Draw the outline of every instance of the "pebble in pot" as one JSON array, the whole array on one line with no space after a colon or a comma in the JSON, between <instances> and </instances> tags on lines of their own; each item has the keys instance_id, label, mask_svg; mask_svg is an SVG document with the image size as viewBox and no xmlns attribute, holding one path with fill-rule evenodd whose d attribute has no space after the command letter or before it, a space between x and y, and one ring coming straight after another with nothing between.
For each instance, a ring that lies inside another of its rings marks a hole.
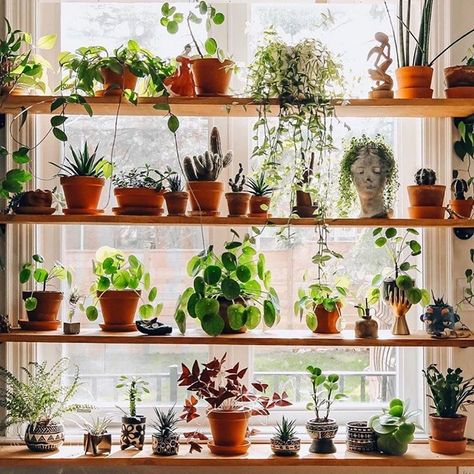
<instances>
[{"instance_id":1,"label":"pebble in pot","mask_svg":"<svg viewBox=\"0 0 474 474\"><path fill-rule=\"evenodd\" d=\"M300 449L301 439L295 436L296 430L295 425L296 421L292 420L290 421L283 416L281 422L278 423L275 430L275 434L271 439L271 448L274 454L281 456L289 456L296 455Z\"/></svg>"},{"instance_id":2,"label":"pebble in pot","mask_svg":"<svg viewBox=\"0 0 474 474\"><path fill-rule=\"evenodd\" d=\"M156 418L152 425L156 432L152 434L152 445L153 453L157 455L166 456L177 455L179 450L179 435L176 431L177 424L179 420L178 416L174 409L172 408L165 412L156 408L154 408Z\"/></svg>"}]
</instances>

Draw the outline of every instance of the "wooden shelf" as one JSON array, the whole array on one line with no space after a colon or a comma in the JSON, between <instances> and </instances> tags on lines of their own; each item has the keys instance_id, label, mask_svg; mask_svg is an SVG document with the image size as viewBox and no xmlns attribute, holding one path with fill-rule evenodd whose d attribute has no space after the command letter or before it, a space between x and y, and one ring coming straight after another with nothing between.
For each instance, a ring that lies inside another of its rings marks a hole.
<instances>
[{"instance_id":1,"label":"wooden shelf","mask_svg":"<svg viewBox=\"0 0 474 474\"><path fill-rule=\"evenodd\" d=\"M76 215L0 215L0 224L45 224L56 225L60 224L85 225L134 225L195 226L199 225L214 226L247 226L254 225L258 226L269 225L281 226L289 224L296 226L306 226L311 227L315 225L316 220L312 218L293 218L277 217L268 219L237 217L200 217L160 216L129 216L103 215L94 216ZM420 219L398 218L391 219L369 218L334 218L325 220L328 225L347 228L354 227L433 227L456 228L474 228L474 219Z\"/></svg>"},{"instance_id":2,"label":"wooden shelf","mask_svg":"<svg viewBox=\"0 0 474 474\"><path fill-rule=\"evenodd\" d=\"M198 345L228 345L251 346L285 346L376 347L382 346L401 347L474 347L474 337L441 339L432 338L422 331L416 331L408 336L393 336L389 330L379 331L379 339L365 339L355 338L353 330L346 330L339 334L313 334L307 329L282 330L278 329L249 331L245 334L223 335L215 337L209 336L200 330L189 330L183 336L176 330L169 336L148 336L137 332L119 333L105 332L98 329L82 329L80 335L65 335L60 331L29 331L16 329L10 333L0 333L0 342L68 343L125 344Z\"/></svg>"},{"instance_id":3,"label":"wooden shelf","mask_svg":"<svg viewBox=\"0 0 474 474\"><path fill-rule=\"evenodd\" d=\"M474 113L474 99L381 99L377 100L369 99L347 99L335 101L337 117L415 117L427 118L434 117L465 117ZM123 99L120 103L120 115L149 116L165 115L166 111L155 110L152 105L169 102L173 113L179 116L215 116L254 117L258 115L258 107L250 98L242 97L200 97L194 98L176 97L168 99L164 98L149 98L141 97L136 107ZM50 114L50 106L55 96L20 96L10 95L1 103L0 113L17 114L27 107L29 113L42 114ZM86 100L92 107L95 115L116 115L120 98L106 97L91 97ZM86 115L84 108L80 105L72 104L67 106L67 115ZM278 99L272 99L269 104L269 114L278 114Z\"/></svg>"},{"instance_id":4,"label":"wooden shelf","mask_svg":"<svg viewBox=\"0 0 474 474\"><path fill-rule=\"evenodd\" d=\"M112 468L137 466L176 467L191 468L195 466L210 467L231 467L286 466L290 467L317 466L414 467L450 467L474 465L474 449L469 445L465 454L454 456L440 455L431 452L427 444L411 444L405 456L388 456L376 453L360 454L347 451L344 444L336 444L337 450L336 454L318 455L309 453L309 445L303 444L299 455L291 457L280 457L273 455L268 444L252 444L247 454L242 456L219 457L211 454L206 447L199 453L188 454L188 446L181 446L179 455L167 457L153 455L151 448L148 444L142 451L130 450L122 451L115 445L110 455L94 457L83 455L82 446L63 446L59 451L50 453L33 453L23 446L0 446L0 466L18 468L33 466L56 468L70 468L80 466L88 466L92 468Z\"/></svg>"}]
</instances>

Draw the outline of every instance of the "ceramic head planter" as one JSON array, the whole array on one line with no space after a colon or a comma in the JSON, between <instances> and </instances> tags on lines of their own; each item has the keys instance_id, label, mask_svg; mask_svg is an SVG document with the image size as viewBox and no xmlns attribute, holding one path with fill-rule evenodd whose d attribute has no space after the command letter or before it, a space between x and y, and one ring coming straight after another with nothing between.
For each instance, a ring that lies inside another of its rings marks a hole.
<instances>
[{"instance_id":1,"label":"ceramic head planter","mask_svg":"<svg viewBox=\"0 0 474 474\"><path fill-rule=\"evenodd\" d=\"M340 197L338 205L341 216L345 216L349 214L357 193L360 204L360 218L389 217L392 213L392 208L398 186L396 165L392 150L379 134L373 139L363 135L359 138L353 137L346 149L341 162L339 182Z\"/></svg>"}]
</instances>

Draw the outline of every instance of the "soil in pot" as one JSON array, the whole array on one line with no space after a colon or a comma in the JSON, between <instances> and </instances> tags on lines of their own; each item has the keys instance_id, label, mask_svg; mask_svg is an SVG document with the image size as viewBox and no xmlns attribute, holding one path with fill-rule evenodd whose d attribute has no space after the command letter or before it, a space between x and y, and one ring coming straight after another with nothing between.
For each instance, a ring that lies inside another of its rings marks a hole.
<instances>
[{"instance_id":1,"label":"soil in pot","mask_svg":"<svg viewBox=\"0 0 474 474\"><path fill-rule=\"evenodd\" d=\"M236 446L238 447L244 445L249 421L251 415L251 411L248 407L241 410L222 410L216 409L209 411L207 415L209 422L213 440L213 444L217 446Z\"/></svg>"},{"instance_id":2,"label":"soil in pot","mask_svg":"<svg viewBox=\"0 0 474 474\"><path fill-rule=\"evenodd\" d=\"M220 204L224 190L224 183L217 181L189 181L187 184L187 189L189 193L192 211L191 215L213 216L217 216L220 214L219 210Z\"/></svg>"},{"instance_id":3,"label":"soil in pot","mask_svg":"<svg viewBox=\"0 0 474 474\"><path fill-rule=\"evenodd\" d=\"M26 446L32 451L37 452L48 452L58 450L64 442L64 428L62 424L54 421L50 421L47 423L41 422L33 424L29 424L26 429L24 438Z\"/></svg>"},{"instance_id":4,"label":"soil in pot","mask_svg":"<svg viewBox=\"0 0 474 474\"><path fill-rule=\"evenodd\" d=\"M35 309L31 311L27 311L28 320L34 322L41 321L39 322L53 321L57 320L60 307L63 297L63 293L55 291L23 291L22 294L23 301L30 297L34 297L37 301L37 305Z\"/></svg>"},{"instance_id":5,"label":"soil in pot","mask_svg":"<svg viewBox=\"0 0 474 474\"><path fill-rule=\"evenodd\" d=\"M98 95L122 95L123 90L127 89L134 90L136 86L137 82L137 78L130 70L127 66L123 66L122 74L117 73L108 68L101 68L101 74L104 80L103 89Z\"/></svg>"},{"instance_id":6,"label":"soil in pot","mask_svg":"<svg viewBox=\"0 0 474 474\"><path fill-rule=\"evenodd\" d=\"M97 211L100 198L106 180L103 178L80 176L71 176L69 177L61 177L60 182L63 188L68 210L75 210L84 214L88 214L91 212Z\"/></svg>"},{"instance_id":7,"label":"soil in pot","mask_svg":"<svg viewBox=\"0 0 474 474\"><path fill-rule=\"evenodd\" d=\"M120 215L162 215L164 212L164 190L158 191L148 188L115 188L114 192L119 208L113 208L113 212Z\"/></svg>"},{"instance_id":8,"label":"soil in pot","mask_svg":"<svg viewBox=\"0 0 474 474\"><path fill-rule=\"evenodd\" d=\"M338 303L338 307L333 311L329 312L321 305L315 305L315 312L317 320L317 326L313 333L328 334L335 334L340 333L339 323L340 315L340 306Z\"/></svg>"},{"instance_id":9,"label":"soil in pot","mask_svg":"<svg viewBox=\"0 0 474 474\"><path fill-rule=\"evenodd\" d=\"M232 66L234 65L233 61L225 60L222 62L216 58L199 58L190 61L195 85L196 93L199 96L221 96L228 95L229 86L232 75Z\"/></svg>"},{"instance_id":10,"label":"soil in pot","mask_svg":"<svg viewBox=\"0 0 474 474\"><path fill-rule=\"evenodd\" d=\"M435 453L452 455L457 454L461 454L466 450L467 441L464 435L467 419L466 415L459 415L454 418L449 418L441 417L431 414L429 417L431 429L430 448Z\"/></svg>"},{"instance_id":11,"label":"soil in pot","mask_svg":"<svg viewBox=\"0 0 474 474\"><path fill-rule=\"evenodd\" d=\"M269 214L268 213L268 209L270 205L271 199L269 196L258 196L252 195L250 199L250 210L249 217L260 218L268 218ZM264 209L262 209L262 206L267 207Z\"/></svg>"},{"instance_id":12,"label":"soil in pot","mask_svg":"<svg viewBox=\"0 0 474 474\"><path fill-rule=\"evenodd\" d=\"M187 207L188 199L189 196L187 192L183 191L184 192L167 192L163 195L166 202L167 211L168 215L173 216L185 216Z\"/></svg>"},{"instance_id":13,"label":"soil in pot","mask_svg":"<svg viewBox=\"0 0 474 474\"><path fill-rule=\"evenodd\" d=\"M467 199L463 200L450 200L449 204L451 209L456 213L455 218L470 218L472 211L474 203L474 199Z\"/></svg>"},{"instance_id":14,"label":"soil in pot","mask_svg":"<svg viewBox=\"0 0 474 474\"><path fill-rule=\"evenodd\" d=\"M458 88L465 87L474 88L474 66L461 65L459 66L455 66L449 67L444 69L445 80L447 88Z\"/></svg>"},{"instance_id":15,"label":"soil in pot","mask_svg":"<svg viewBox=\"0 0 474 474\"><path fill-rule=\"evenodd\" d=\"M145 439L146 417L141 415L137 415L134 417L122 417L122 426L121 431L120 442L121 450L125 450L129 447L133 447L139 450L143 449Z\"/></svg>"},{"instance_id":16,"label":"soil in pot","mask_svg":"<svg viewBox=\"0 0 474 474\"><path fill-rule=\"evenodd\" d=\"M237 330L232 329L229 324L227 313L228 307L234 303L238 303L246 305L246 301L241 298L239 298L233 301L229 301L224 297L218 297L219 307L219 314L223 319L225 324L223 334L237 334L244 333L248 330L245 326Z\"/></svg>"},{"instance_id":17,"label":"soil in pot","mask_svg":"<svg viewBox=\"0 0 474 474\"><path fill-rule=\"evenodd\" d=\"M105 331L122 332L133 331L137 330L134 321L138 306L139 299L141 292L138 290L124 290L120 291L116 290L108 290L102 293L96 292L101 297L99 301L104 322L100 327Z\"/></svg>"},{"instance_id":18,"label":"soil in pot","mask_svg":"<svg viewBox=\"0 0 474 474\"><path fill-rule=\"evenodd\" d=\"M411 185L406 187L407 188L410 205L413 207L424 206L438 207L442 207L443 205L446 187L447 186L441 185Z\"/></svg>"},{"instance_id":19,"label":"soil in pot","mask_svg":"<svg viewBox=\"0 0 474 474\"><path fill-rule=\"evenodd\" d=\"M251 196L250 193L242 192L230 192L225 194L229 211L228 216L231 217L247 217L249 210L249 204Z\"/></svg>"},{"instance_id":20,"label":"soil in pot","mask_svg":"<svg viewBox=\"0 0 474 474\"><path fill-rule=\"evenodd\" d=\"M398 89L396 93L396 97L405 99L420 98L431 98L433 94L433 90L431 89L431 85L433 73L433 68L426 66L410 66L399 68L395 70L397 81Z\"/></svg>"}]
</instances>

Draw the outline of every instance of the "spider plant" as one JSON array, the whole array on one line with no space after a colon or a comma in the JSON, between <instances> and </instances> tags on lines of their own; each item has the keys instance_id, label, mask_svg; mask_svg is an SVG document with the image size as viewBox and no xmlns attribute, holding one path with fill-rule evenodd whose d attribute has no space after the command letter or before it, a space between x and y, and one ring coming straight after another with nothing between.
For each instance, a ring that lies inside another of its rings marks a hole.
<instances>
[{"instance_id":1,"label":"spider plant","mask_svg":"<svg viewBox=\"0 0 474 474\"><path fill-rule=\"evenodd\" d=\"M266 183L266 178L264 173L260 173L256 178L248 178L247 181L246 186L251 194L255 196L268 196L272 194L274 190L271 186Z\"/></svg>"}]
</instances>

